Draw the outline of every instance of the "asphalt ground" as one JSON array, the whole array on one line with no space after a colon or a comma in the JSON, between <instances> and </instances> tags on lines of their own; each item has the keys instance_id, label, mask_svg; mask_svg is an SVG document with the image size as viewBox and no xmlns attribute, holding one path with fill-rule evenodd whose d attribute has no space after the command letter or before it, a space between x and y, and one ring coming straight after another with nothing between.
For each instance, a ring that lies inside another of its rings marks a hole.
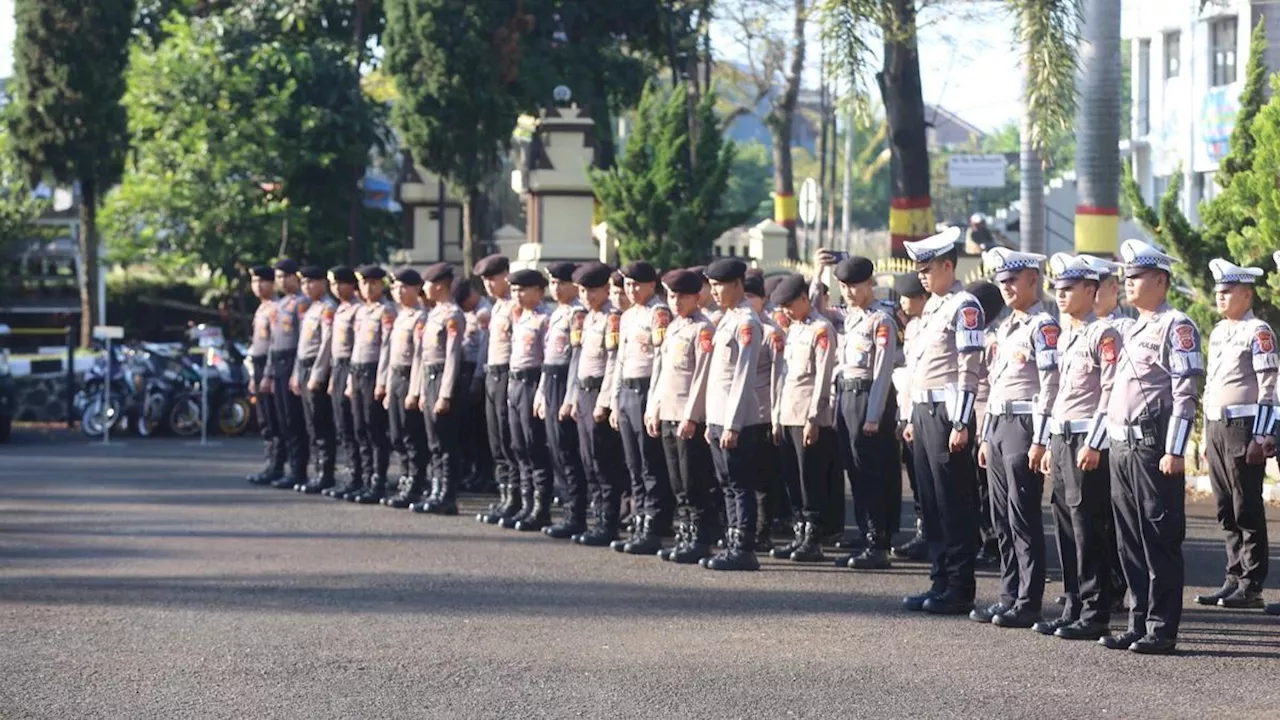
<instances>
[{"instance_id":1,"label":"asphalt ground","mask_svg":"<svg viewBox=\"0 0 1280 720\"><path fill-rule=\"evenodd\" d=\"M900 597L926 587L925 566L904 562L885 572L865 573L767 560L759 573L718 573L582 547L476 523L471 516L487 501L468 497L462 517L437 518L249 486L243 479L261 457L254 441L232 440L206 449L175 440L132 440L106 448L63 433L19 431L0 457L0 718L813 718L1280 717L1280 620L1261 613L1195 607L1191 596L1220 584L1223 555L1210 505L1193 503L1188 521L1186 610L1177 657L1149 657L951 618L903 612ZM979 601L994 601L997 580L987 571L979 580Z\"/></svg>"}]
</instances>

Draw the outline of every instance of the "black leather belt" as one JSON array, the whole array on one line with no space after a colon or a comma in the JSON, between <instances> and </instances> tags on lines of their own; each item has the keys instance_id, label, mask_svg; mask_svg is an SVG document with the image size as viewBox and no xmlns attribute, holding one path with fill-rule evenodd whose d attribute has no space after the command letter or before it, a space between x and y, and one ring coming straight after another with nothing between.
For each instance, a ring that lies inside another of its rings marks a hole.
<instances>
[{"instance_id":1,"label":"black leather belt","mask_svg":"<svg viewBox=\"0 0 1280 720\"><path fill-rule=\"evenodd\" d=\"M412 370L412 366L394 366L389 369L395 375L402 377L410 377Z\"/></svg>"},{"instance_id":2,"label":"black leather belt","mask_svg":"<svg viewBox=\"0 0 1280 720\"><path fill-rule=\"evenodd\" d=\"M433 378L442 375L445 367L444 363L439 363L437 364L431 364L426 366L426 370L429 376Z\"/></svg>"},{"instance_id":3,"label":"black leather belt","mask_svg":"<svg viewBox=\"0 0 1280 720\"><path fill-rule=\"evenodd\" d=\"M351 365L350 358L333 358L332 360L333 364L337 367L345 367Z\"/></svg>"},{"instance_id":4,"label":"black leather belt","mask_svg":"<svg viewBox=\"0 0 1280 720\"><path fill-rule=\"evenodd\" d=\"M542 373L559 379L567 378L568 370L568 365L542 365Z\"/></svg>"},{"instance_id":5,"label":"black leather belt","mask_svg":"<svg viewBox=\"0 0 1280 720\"><path fill-rule=\"evenodd\" d=\"M845 379L843 378L837 381L837 388L842 392L852 392L856 393L869 392L872 386L873 382L865 379Z\"/></svg>"},{"instance_id":6,"label":"black leather belt","mask_svg":"<svg viewBox=\"0 0 1280 720\"><path fill-rule=\"evenodd\" d=\"M509 364L491 365L493 364L487 366L486 371L488 374L497 375L505 374L509 372Z\"/></svg>"},{"instance_id":7,"label":"black leather belt","mask_svg":"<svg viewBox=\"0 0 1280 720\"><path fill-rule=\"evenodd\" d=\"M271 362L280 362L284 361L293 362L297 354L296 348L292 350L276 351L270 352L268 356Z\"/></svg>"},{"instance_id":8,"label":"black leather belt","mask_svg":"<svg viewBox=\"0 0 1280 720\"><path fill-rule=\"evenodd\" d=\"M351 368L352 375L376 375L377 363L352 363Z\"/></svg>"},{"instance_id":9,"label":"black leather belt","mask_svg":"<svg viewBox=\"0 0 1280 720\"><path fill-rule=\"evenodd\" d=\"M313 357L311 358L299 358L297 362L302 368L307 369L313 367L319 357Z\"/></svg>"},{"instance_id":10,"label":"black leather belt","mask_svg":"<svg viewBox=\"0 0 1280 720\"><path fill-rule=\"evenodd\" d=\"M621 381L622 386L629 389L634 390L647 391L650 385L650 378L623 378Z\"/></svg>"},{"instance_id":11,"label":"black leather belt","mask_svg":"<svg viewBox=\"0 0 1280 720\"><path fill-rule=\"evenodd\" d=\"M510 377L518 381L527 383L532 381L536 381L540 379L541 373L541 369L527 369L523 370L510 370Z\"/></svg>"},{"instance_id":12,"label":"black leather belt","mask_svg":"<svg viewBox=\"0 0 1280 720\"><path fill-rule=\"evenodd\" d=\"M587 378L580 378L578 381L580 388L587 391L597 391L602 388L604 379L603 377L589 377Z\"/></svg>"}]
</instances>

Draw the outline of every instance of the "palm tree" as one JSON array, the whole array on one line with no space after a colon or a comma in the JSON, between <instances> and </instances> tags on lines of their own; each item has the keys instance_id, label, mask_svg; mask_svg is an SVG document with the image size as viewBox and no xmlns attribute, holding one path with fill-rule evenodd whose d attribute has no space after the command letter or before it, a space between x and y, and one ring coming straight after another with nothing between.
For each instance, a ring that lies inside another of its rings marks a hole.
<instances>
[{"instance_id":1,"label":"palm tree","mask_svg":"<svg viewBox=\"0 0 1280 720\"><path fill-rule=\"evenodd\" d=\"M1076 118L1076 165L1078 198L1075 221L1075 251L1107 256L1115 255L1118 246L1120 161L1119 151L1122 72L1121 63L1120 0L1085 0L1079 51L1080 72L1077 81L1079 108Z\"/></svg>"}]
</instances>

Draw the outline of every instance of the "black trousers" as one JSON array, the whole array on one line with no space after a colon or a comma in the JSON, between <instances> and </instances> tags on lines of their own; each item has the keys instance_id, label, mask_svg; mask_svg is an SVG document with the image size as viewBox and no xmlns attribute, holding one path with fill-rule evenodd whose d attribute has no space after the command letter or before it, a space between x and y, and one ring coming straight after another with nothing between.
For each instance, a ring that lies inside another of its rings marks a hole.
<instances>
[{"instance_id":1,"label":"black trousers","mask_svg":"<svg viewBox=\"0 0 1280 720\"><path fill-rule=\"evenodd\" d=\"M1109 623L1113 599L1112 560L1115 553L1115 535L1112 527L1109 453L1103 450L1097 469L1085 472L1078 467L1076 458L1081 448L1086 446L1086 435L1081 433L1067 435L1057 434L1051 438L1051 454L1054 500L1053 506L1067 602L1063 612L1064 617L1093 622Z\"/></svg>"},{"instance_id":2,"label":"black trousers","mask_svg":"<svg viewBox=\"0 0 1280 720\"><path fill-rule=\"evenodd\" d=\"M534 406L539 378L539 371L525 371L531 374L520 376L514 370L510 377L507 393L512 446L517 465L520 484L523 492L531 492L534 499L549 504L554 482L545 423L534 416Z\"/></svg>"},{"instance_id":3,"label":"black trousers","mask_svg":"<svg viewBox=\"0 0 1280 720\"><path fill-rule=\"evenodd\" d=\"M277 415L275 402L271 393L262 391L261 386L268 360L266 356L253 356L251 359L254 375L260 385L254 396L256 416L259 424L260 434L263 439L266 462L265 472L272 476L279 476L283 474L287 460L286 444L283 435L282 423Z\"/></svg>"},{"instance_id":4,"label":"black trousers","mask_svg":"<svg viewBox=\"0 0 1280 720\"><path fill-rule=\"evenodd\" d=\"M423 413L419 410L406 410L405 405L410 383L410 367L391 367L388 373L388 410L391 445L400 457L400 477L409 480L408 492L412 494L422 493L429 459Z\"/></svg>"},{"instance_id":5,"label":"black trousers","mask_svg":"<svg viewBox=\"0 0 1280 720\"><path fill-rule=\"evenodd\" d=\"M619 522L621 498L628 479L617 459L622 455L620 436L611 427L607 418L601 422L596 422L593 414L600 391L599 378L585 383L580 382L576 411L577 428L579 435L579 445L584 472L584 483L578 486L568 485L565 507L590 506L597 520L615 527Z\"/></svg>"},{"instance_id":6,"label":"black trousers","mask_svg":"<svg viewBox=\"0 0 1280 720\"><path fill-rule=\"evenodd\" d=\"M509 365L497 365L488 367L485 377L485 412L488 442L493 465L494 481L500 485L518 485L520 478L516 467L512 446L513 441L508 398Z\"/></svg>"},{"instance_id":7,"label":"black trousers","mask_svg":"<svg viewBox=\"0 0 1280 720\"><path fill-rule=\"evenodd\" d=\"M770 519L760 515L756 497L762 482L767 482L758 463L762 456L761 445L767 442L772 448L771 431L769 425L758 425L746 427L740 432L736 446L731 449L721 448L721 439L725 431L721 425L709 425L710 442L709 447L715 473L723 493L725 506L727 527L750 533L757 532L757 527L767 527Z\"/></svg>"},{"instance_id":8,"label":"black trousers","mask_svg":"<svg viewBox=\"0 0 1280 720\"><path fill-rule=\"evenodd\" d=\"M902 439L901 448L901 461L905 469L909 485L912 493L914 514L920 530L923 531L923 513L920 500L914 454L914 442L908 442L900 436L906 423L901 423L898 430L898 437Z\"/></svg>"},{"instance_id":9,"label":"black trousers","mask_svg":"<svg viewBox=\"0 0 1280 720\"><path fill-rule=\"evenodd\" d=\"M299 482L306 482L309 457L309 440L301 397L290 390L290 380L293 373L296 357L296 351L282 351L273 353L269 357L273 374L272 392L276 415L281 422L279 426L284 443L291 475Z\"/></svg>"},{"instance_id":10,"label":"black trousers","mask_svg":"<svg viewBox=\"0 0 1280 720\"><path fill-rule=\"evenodd\" d=\"M463 363L459 387L460 393L454 397L454 404L460 407L462 414L458 419L462 429L461 434L462 473L464 477L474 476L489 481L493 474L493 458L489 445L487 421L485 406L484 376L477 381L474 374L477 366L473 363Z\"/></svg>"},{"instance_id":11,"label":"black trousers","mask_svg":"<svg viewBox=\"0 0 1280 720\"><path fill-rule=\"evenodd\" d=\"M330 393L331 411L334 422L336 442L342 447L353 484L362 481L364 477L364 467L356 436L354 416L354 403L346 396L345 391L348 381L351 376L351 365L349 359L334 360L331 376L331 385L334 390Z\"/></svg>"},{"instance_id":12,"label":"black trousers","mask_svg":"<svg viewBox=\"0 0 1280 720\"><path fill-rule=\"evenodd\" d=\"M585 518L586 509L585 494L577 490L583 487L585 480L576 419L559 420L559 411L568 391L568 366L543 366L545 417L545 433L549 442L550 458L558 487L558 492L564 504L567 516L579 520ZM580 503L576 507L571 504L571 499Z\"/></svg>"},{"instance_id":13,"label":"black trousers","mask_svg":"<svg viewBox=\"0 0 1280 720\"><path fill-rule=\"evenodd\" d=\"M1217 506L1217 517L1225 536L1226 562L1226 577L1253 590L1261 590L1268 572L1268 537L1262 490L1265 477L1265 464L1248 465L1243 458L1252 439L1252 417L1228 421L1209 421L1205 423L1209 470Z\"/></svg>"},{"instance_id":14,"label":"black trousers","mask_svg":"<svg viewBox=\"0 0 1280 720\"><path fill-rule=\"evenodd\" d=\"M351 365L352 383L352 395L351 400L353 427L360 458L360 466L364 474L359 478L363 483L365 491L382 492L386 482L391 450L388 413L380 400L375 399L376 383L376 363L356 364Z\"/></svg>"},{"instance_id":15,"label":"black trousers","mask_svg":"<svg viewBox=\"0 0 1280 720\"><path fill-rule=\"evenodd\" d=\"M305 422L316 471L322 479L331 480L334 474L336 447L336 434L332 401L325 384L318 390L313 391L308 388L311 377L314 363L303 361L300 367L302 374L299 380Z\"/></svg>"},{"instance_id":16,"label":"black trousers","mask_svg":"<svg viewBox=\"0 0 1280 720\"><path fill-rule=\"evenodd\" d=\"M1166 476L1158 470L1165 443L1166 417L1156 421L1155 437L1144 441L1118 442L1113 439L1110 454L1112 503L1116 526L1118 551L1133 602L1129 617L1129 629L1165 638L1176 638L1182 613L1182 595L1184 587L1184 563L1181 546L1185 537L1185 474Z\"/></svg>"},{"instance_id":17,"label":"black trousers","mask_svg":"<svg viewBox=\"0 0 1280 720\"><path fill-rule=\"evenodd\" d=\"M993 522L993 514L991 482L988 469L977 466L977 455L978 443L974 442L973 458L976 481L976 496L978 507L978 539L979 547L992 550L998 553L998 532Z\"/></svg>"},{"instance_id":18,"label":"black trousers","mask_svg":"<svg viewBox=\"0 0 1280 720\"><path fill-rule=\"evenodd\" d=\"M758 537L770 537L774 519L789 512L785 486L782 476L781 454L779 446L773 442L771 428L767 423L744 428L742 435L750 434L754 436L751 442L754 449L754 460L749 462L755 476L753 483L755 502L752 511L756 519L755 525L746 527L747 531L754 529ZM726 509L729 502L722 479L720 483ZM716 449L713 443L712 448L713 456Z\"/></svg>"},{"instance_id":19,"label":"black trousers","mask_svg":"<svg viewBox=\"0 0 1280 720\"><path fill-rule=\"evenodd\" d=\"M952 424L944 403L915 403L912 413L912 424L914 431L913 456L931 562L930 577L933 591L945 592L962 601L972 600L975 594L974 562L978 532L976 488L976 476L972 449L969 445L954 453L948 448ZM973 443L974 431L970 422L969 444Z\"/></svg>"},{"instance_id":20,"label":"black trousers","mask_svg":"<svg viewBox=\"0 0 1280 720\"><path fill-rule=\"evenodd\" d=\"M825 533L829 528L823 527L823 510L830 501L829 477L837 456L837 442L835 428L818 428L817 437L813 445L806 447L803 441L803 427L785 426L782 430L781 452L784 477L786 481L794 519L815 524Z\"/></svg>"},{"instance_id":21,"label":"black trousers","mask_svg":"<svg viewBox=\"0 0 1280 720\"><path fill-rule=\"evenodd\" d=\"M902 483L899 462L900 451L895 431L896 401L892 396L878 419L879 431L871 436L862 432L866 420L868 393L862 390L845 390L840 393L838 400L837 430L846 473L861 527L875 550L888 550L899 523L901 512Z\"/></svg>"},{"instance_id":22,"label":"black trousers","mask_svg":"<svg viewBox=\"0 0 1280 720\"><path fill-rule=\"evenodd\" d=\"M1039 612L1042 606L1045 583L1046 548L1041 505L1043 497L1043 474L1030 470L1028 458L1032 440L1033 418L1029 415L994 415L989 425L987 468L991 496L992 524L996 528L1001 564L1001 603L1015 608Z\"/></svg>"},{"instance_id":23,"label":"black trousers","mask_svg":"<svg viewBox=\"0 0 1280 720\"><path fill-rule=\"evenodd\" d=\"M705 439L705 426L701 424L696 425L693 437L686 439L678 437L679 422L662 421L660 425L660 438L663 446L667 468L675 501L675 512L678 520L709 529L719 525L720 511L713 501L712 488L716 481L710 450Z\"/></svg>"},{"instance_id":24,"label":"black trousers","mask_svg":"<svg viewBox=\"0 0 1280 720\"><path fill-rule=\"evenodd\" d=\"M654 517L662 529L670 524L674 504L661 439L649 437L644 426L644 416L649 383L647 379L618 380L623 383L620 394L619 407L612 409L617 414L625 461L630 477L633 515L646 514Z\"/></svg>"},{"instance_id":25,"label":"black trousers","mask_svg":"<svg viewBox=\"0 0 1280 720\"><path fill-rule=\"evenodd\" d=\"M456 497L457 486L461 479L461 420L464 416L459 399L464 397L457 386L452 389L450 408L447 413L437 415L434 409L443 385L443 366L429 366L424 369L425 396L422 409L427 449L430 458L428 470L431 478L444 481L445 499L450 501Z\"/></svg>"}]
</instances>

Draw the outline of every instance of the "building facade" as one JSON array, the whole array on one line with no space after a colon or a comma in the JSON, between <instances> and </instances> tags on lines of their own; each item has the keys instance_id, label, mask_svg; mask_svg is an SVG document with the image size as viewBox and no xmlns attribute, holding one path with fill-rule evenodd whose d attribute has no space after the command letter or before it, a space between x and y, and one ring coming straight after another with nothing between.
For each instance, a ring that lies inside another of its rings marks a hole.
<instances>
[{"instance_id":1,"label":"building facade","mask_svg":"<svg viewBox=\"0 0 1280 720\"><path fill-rule=\"evenodd\" d=\"M1183 182L1182 210L1193 223L1199 222L1198 207L1201 201L1213 198L1219 190L1215 178L1235 124L1253 26L1265 22L1269 43L1265 59L1270 72L1280 67L1280 5L1271 0L1210 0L1201 11L1202 0L1126 0L1125 37L1130 40L1132 97L1131 161L1134 174L1148 203L1157 203L1175 173L1181 173Z\"/></svg>"}]
</instances>

